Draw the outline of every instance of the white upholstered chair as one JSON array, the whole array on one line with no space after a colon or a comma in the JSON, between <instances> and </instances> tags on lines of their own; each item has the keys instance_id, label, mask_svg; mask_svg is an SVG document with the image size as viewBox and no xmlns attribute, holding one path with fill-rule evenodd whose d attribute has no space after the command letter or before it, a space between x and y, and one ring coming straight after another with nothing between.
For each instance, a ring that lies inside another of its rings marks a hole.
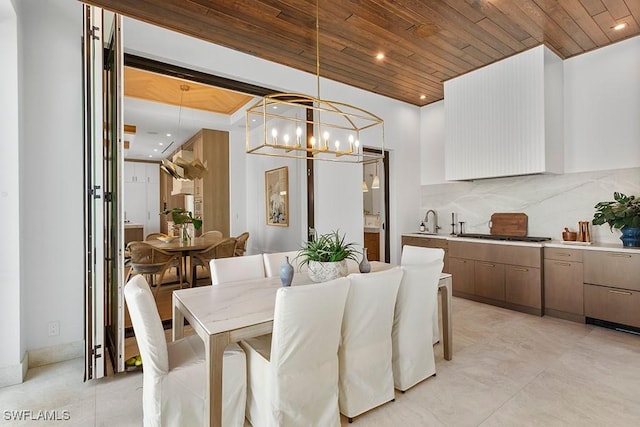
<instances>
[{"instance_id":1,"label":"white upholstered chair","mask_svg":"<svg viewBox=\"0 0 640 427\"><path fill-rule=\"evenodd\" d=\"M145 427L176 426L199 426L203 424L205 405L206 367L204 353L204 345L199 336L195 335L173 342L167 343L162 325L153 296L146 281L143 276L139 275L132 278L125 286L124 293L143 363L143 415ZM222 413L224 426L243 426L246 400L246 360L244 352L237 344L232 344L225 350L223 362L223 408Z\"/></svg>"},{"instance_id":2,"label":"white upholstered chair","mask_svg":"<svg viewBox=\"0 0 640 427\"><path fill-rule=\"evenodd\" d=\"M402 248L401 265L428 264L436 260L444 260L444 250L439 248L429 248L406 245ZM440 341L439 320L439 313L437 301L434 308L433 317L433 345Z\"/></svg>"},{"instance_id":3,"label":"white upholstered chair","mask_svg":"<svg viewBox=\"0 0 640 427\"><path fill-rule=\"evenodd\" d=\"M392 334L393 356L393 374L395 387L403 392L425 379L436 373L432 333L433 311L436 305L439 278L443 265L443 260L435 260L427 264L412 264L401 267L404 273L397 296Z\"/></svg>"},{"instance_id":4,"label":"white upholstered chair","mask_svg":"<svg viewBox=\"0 0 640 427\"><path fill-rule=\"evenodd\" d=\"M306 265L300 267L298 262L295 259L298 254L298 251L286 251L288 252L268 253L263 254L266 277L278 277L281 265L284 264L285 256L289 256L289 261L294 268L294 274L300 272L306 272Z\"/></svg>"},{"instance_id":5,"label":"white upholstered chair","mask_svg":"<svg viewBox=\"0 0 640 427\"><path fill-rule=\"evenodd\" d=\"M392 330L396 297L403 274L400 266L392 269L368 274L352 274L348 276L351 283L346 303L342 326L342 340L338 351L339 365L339 402L340 410L351 422L353 417L395 399L392 365Z\"/></svg>"},{"instance_id":6,"label":"white upholstered chair","mask_svg":"<svg viewBox=\"0 0 640 427\"><path fill-rule=\"evenodd\" d=\"M265 277L263 257L262 254L245 256L235 256L227 258L215 258L210 260L210 268L212 284L215 285L222 283L247 280L256 279Z\"/></svg>"},{"instance_id":7,"label":"white upholstered chair","mask_svg":"<svg viewBox=\"0 0 640 427\"><path fill-rule=\"evenodd\" d=\"M272 334L242 341L241 344L247 354L248 381L247 400L247 417L254 427L269 426L314 426L331 427L341 425L338 403L338 350L341 324L350 280L344 277L323 283L277 289Z\"/></svg>"}]
</instances>

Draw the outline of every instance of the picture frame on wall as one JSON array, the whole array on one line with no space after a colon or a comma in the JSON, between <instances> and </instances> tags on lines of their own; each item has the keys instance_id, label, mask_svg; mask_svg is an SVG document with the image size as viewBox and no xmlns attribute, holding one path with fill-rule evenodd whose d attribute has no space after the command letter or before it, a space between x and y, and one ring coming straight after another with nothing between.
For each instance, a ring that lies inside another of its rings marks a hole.
<instances>
[{"instance_id":1,"label":"picture frame on wall","mask_svg":"<svg viewBox=\"0 0 640 427\"><path fill-rule=\"evenodd\" d=\"M266 217L266 224L268 225L288 227L289 223L288 174L288 167L287 166L265 171L265 195Z\"/></svg>"}]
</instances>

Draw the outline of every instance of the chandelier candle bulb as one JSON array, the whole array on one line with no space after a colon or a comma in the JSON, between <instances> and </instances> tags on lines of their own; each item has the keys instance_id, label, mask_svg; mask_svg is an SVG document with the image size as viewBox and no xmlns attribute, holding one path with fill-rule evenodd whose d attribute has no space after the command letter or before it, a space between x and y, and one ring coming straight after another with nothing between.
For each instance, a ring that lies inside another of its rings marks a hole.
<instances>
[{"instance_id":1,"label":"chandelier candle bulb","mask_svg":"<svg viewBox=\"0 0 640 427\"><path fill-rule=\"evenodd\" d=\"M276 145L277 145L277 136L278 134L277 129L273 128L272 130L273 144Z\"/></svg>"},{"instance_id":2,"label":"chandelier candle bulb","mask_svg":"<svg viewBox=\"0 0 640 427\"><path fill-rule=\"evenodd\" d=\"M297 127L296 132L296 146L298 146L298 148L301 144L301 141L302 129L299 127Z\"/></svg>"},{"instance_id":3,"label":"chandelier candle bulb","mask_svg":"<svg viewBox=\"0 0 640 427\"><path fill-rule=\"evenodd\" d=\"M289 135L287 134L285 134L283 138L285 145L289 146Z\"/></svg>"}]
</instances>

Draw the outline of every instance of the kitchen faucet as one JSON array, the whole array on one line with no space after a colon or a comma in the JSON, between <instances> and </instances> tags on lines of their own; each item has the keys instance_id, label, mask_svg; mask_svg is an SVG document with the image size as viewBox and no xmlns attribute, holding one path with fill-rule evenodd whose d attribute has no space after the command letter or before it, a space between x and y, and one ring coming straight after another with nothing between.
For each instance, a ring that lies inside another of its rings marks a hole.
<instances>
[{"instance_id":1,"label":"kitchen faucet","mask_svg":"<svg viewBox=\"0 0 640 427\"><path fill-rule=\"evenodd\" d=\"M433 233L437 234L438 230L441 228L438 224L437 217L437 213L433 210L431 209L427 211L425 215L424 221L427 225L430 222L428 221L429 213L433 213L433 221L434 225L433 229ZM429 227L427 226L427 231L429 231Z\"/></svg>"}]
</instances>

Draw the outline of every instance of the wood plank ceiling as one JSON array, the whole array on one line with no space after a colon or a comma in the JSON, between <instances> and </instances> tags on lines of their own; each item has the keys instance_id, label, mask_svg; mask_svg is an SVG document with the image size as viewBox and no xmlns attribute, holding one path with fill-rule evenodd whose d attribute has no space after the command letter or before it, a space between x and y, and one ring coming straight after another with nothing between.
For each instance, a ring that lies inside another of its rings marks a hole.
<instances>
[{"instance_id":1,"label":"wood plank ceiling","mask_svg":"<svg viewBox=\"0 0 640 427\"><path fill-rule=\"evenodd\" d=\"M640 34L640 0L444 0L436 1L414 0L319 0L320 76L420 106L442 99L444 81L543 43L564 59ZM93 4L138 19L301 70L316 74L316 0L140 0L89 0ZM626 26L618 31L613 28L622 22ZM384 54L384 60L375 59L378 53Z\"/></svg>"}]
</instances>

